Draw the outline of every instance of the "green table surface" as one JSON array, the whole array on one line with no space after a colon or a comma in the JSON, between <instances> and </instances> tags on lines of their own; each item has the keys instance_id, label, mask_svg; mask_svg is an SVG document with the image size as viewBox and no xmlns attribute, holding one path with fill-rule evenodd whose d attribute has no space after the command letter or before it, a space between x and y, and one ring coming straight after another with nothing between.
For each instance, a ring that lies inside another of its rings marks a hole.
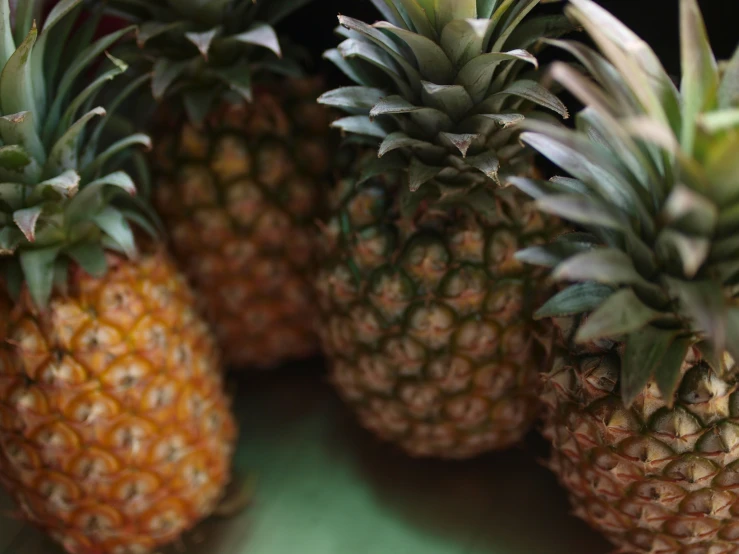
<instances>
[{"instance_id":1,"label":"green table surface","mask_svg":"<svg viewBox=\"0 0 739 554\"><path fill-rule=\"evenodd\" d=\"M569 502L551 474L538 463L547 450L535 435L519 448L461 463L409 459L391 446L380 442L358 427L350 412L337 398L315 363L271 373L237 377L236 411L240 422L241 437L235 463L240 472L253 471L257 478L254 502L235 518L207 520L181 541L161 553L165 554L608 554L611 550L605 541L570 514ZM10 503L0 495L0 554L61 554L61 550L34 530L8 517Z\"/></svg>"}]
</instances>

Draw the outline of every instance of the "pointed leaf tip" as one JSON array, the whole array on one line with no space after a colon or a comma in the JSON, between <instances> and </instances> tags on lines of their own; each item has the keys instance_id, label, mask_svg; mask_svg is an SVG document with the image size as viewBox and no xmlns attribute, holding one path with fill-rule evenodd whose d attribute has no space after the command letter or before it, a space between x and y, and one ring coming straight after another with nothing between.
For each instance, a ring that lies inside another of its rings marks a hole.
<instances>
[{"instance_id":1,"label":"pointed leaf tip","mask_svg":"<svg viewBox=\"0 0 739 554\"><path fill-rule=\"evenodd\" d=\"M33 243L36 239L35 235L36 231L36 227L40 216L44 208L40 205L16 211L13 215L13 220L29 242Z\"/></svg>"}]
</instances>

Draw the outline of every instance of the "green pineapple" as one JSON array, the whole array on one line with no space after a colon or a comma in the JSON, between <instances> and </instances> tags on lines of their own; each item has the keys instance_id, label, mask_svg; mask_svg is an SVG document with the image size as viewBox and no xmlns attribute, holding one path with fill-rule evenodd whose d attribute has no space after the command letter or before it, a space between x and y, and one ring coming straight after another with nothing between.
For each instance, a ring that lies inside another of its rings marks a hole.
<instances>
[{"instance_id":1,"label":"green pineapple","mask_svg":"<svg viewBox=\"0 0 739 554\"><path fill-rule=\"evenodd\" d=\"M567 117L563 104L537 81L535 54L543 37L560 35L571 27L563 16L526 18L540 0L484 1L376 0L385 20L372 25L340 16L342 43L325 55L359 85L327 92L318 101L350 113L334 124L364 151L336 188L333 216L324 233L325 254L317 281L322 320L322 344L332 364L331 376L340 393L357 411L362 424L382 438L397 443L411 455L462 458L515 444L529 429L538 412L538 371L543 368L543 353L531 315L537 298L546 290L537 273L513 258L519 248L549 240L558 228L553 220L539 216L518 192L497 186L509 176L533 174L532 154L518 142L518 126L526 117L556 120L555 116L536 109L539 105Z\"/></svg>"},{"instance_id":2,"label":"green pineapple","mask_svg":"<svg viewBox=\"0 0 739 554\"><path fill-rule=\"evenodd\" d=\"M172 541L216 509L229 478L236 428L223 387L218 348L206 323L197 316L194 297L158 238L150 209L136 196L137 187L130 175L120 170L122 161L151 144L145 135L116 136L114 109L133 88L121 87L109 102L102 93L108 80L118 82L127 65L104 52L133 30L128 27L94 40L96 20L80 23L81 0L61 0L41 19L41 1L22 0L11 26L8 0L0 0L0 319L0 483L16 501L18 517L42 529L73 554L144 554Z\"/></svg>"},{"instance_id":3,"label":"green pineapple","mask_svg":"<svg viewBox=\"0 0 739 554\"><path fill-rule=\"evenodd\" d=\"M681 0L682 81L678 90L648 45L602 8L590 0L572 0L567 12L588 31L601 53L575 42L556 42L587 68L593 79L562 63L553 68L553 76L585 104L574 131L535 122L521 138L573 176L544 182L518 178L511 181L536 198L539 209L582 226L582 231L520 253L519 260L549 267L565 287L539 310L539 317L553 318L559 331L554 360L543 395L547 408L544 430L553 445L551 467L569 491L577 514L611 539L623 553L724 554L739 552L739 398L736 362L739 358L739 241L739 50L728 63L716 63L696 0Z\"/></svg>"},{"instance_id":4,"label":"green pineapple","mask_svg":"<svg viewBox=\"0 0 739 554\"><path fill-rule=\"evenodd\" d=\"M299 64L284 51L272 26L309 0L215 0L110 0L116 12L139 23L138 48L129 54L143 73L151 73L151 92L157 106L151 129L154 143L155 204L166 225L177 260L191 281L205 314L215 329L228 363L233 366L267 368L291 359L308 357L318 350L310 277L315 269L316 240L315 221L323 212L332 155L329 112L314 103L321 87L319 78L301 78Z\"/></svg>"}]
</instances>

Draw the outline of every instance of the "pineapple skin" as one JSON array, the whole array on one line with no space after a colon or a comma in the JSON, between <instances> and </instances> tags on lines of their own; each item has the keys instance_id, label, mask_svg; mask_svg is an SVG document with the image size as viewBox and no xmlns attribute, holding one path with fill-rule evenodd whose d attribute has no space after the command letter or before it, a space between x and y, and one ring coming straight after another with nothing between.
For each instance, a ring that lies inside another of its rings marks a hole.
<instances>
[{"instance_id":1,"label":"pineapple skin","mask_svg":"<svg viewBox=\"0 0 739 554\"><path fill-rule=\"evenodd\" d=\"M660 394L657 384L652 380L629 409L625 407L619 393L619 378L623 345L606 341L573 348L570 338L576 325L572 319L557 320L561 339L549 373L545 375L541 398L546 406L543 433L553 446L549 466L569 493L575 514L608 538L625 554L739 554L739 395L732 367L722 378L701 361L698 349L689 350L681 370L683 379L671 406Z\"/></svg>"},{"instance_id":2,"label":"pineapple skin","mask_svg":"<svg viewBox=\"0 0 739 554\"><path fill-rule=\"evenodd\" d=\"M383 175L354 188L354 179L345 179L337 186L334 215L325 229L323 244L325 252L316 283L321 314L321 340L330 362L330 377L340 394L357 413L361 424L382 439L397 444L410 456L462 459L515 445L530 430L539 413L539 372L545 369L546 328L537 326L531 318L532 307L547 290L538 272L514 260L514 253L523 246L539 243L553 234L552 224L512 190L501 191L497 213L486 218L467 210L426 209L413 222L398 216L398 182Z\"/></svg>"},{"instance_id":3,"label":"pineapple skin","mask_svg":"<svg viewBox=\"0 0 739 554\"><path fill-rule=\"evenodd\" d=\"M176 259L193 286L201 308L214 329L228 365L235 368L269 369L288 361L307 358L319 352L311 278L316 269L317 222L325 213L325 194L331 163L331 152L328 111L314 103L320 87L316 80L293 81L278 93L267 88L257 91L252 104L223 104L209 115L203 127L197 128L181 117L157 126L154 161L157 180L156 206L168 229Z\"/></svg>"},{"instance_id":4,"label":"pineapple skin","mask_svg":"<svg viewBox=\"0 0 739 554\"><path fill-rule=\"evenodd\" d=\"M79 269L71 269L67 294L54 293L47 311L35 311L26 291L15 305L0 297L0 482L16 500L21 518L45 530L71 554L146 554L174 540L214 510L230 477L230 465L237 431L223 387L217 347L209 329L196 312L191 291L166 255L153 253L132 261L111 254L107 276L95 279Z\"/></svg>"}]
</instances>

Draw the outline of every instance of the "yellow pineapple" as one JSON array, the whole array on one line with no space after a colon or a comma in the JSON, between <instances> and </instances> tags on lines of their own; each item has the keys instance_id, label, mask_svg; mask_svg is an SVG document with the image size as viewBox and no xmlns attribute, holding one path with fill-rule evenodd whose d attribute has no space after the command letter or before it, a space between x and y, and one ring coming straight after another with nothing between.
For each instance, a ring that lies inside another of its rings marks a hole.
<instances>
[{"instance_id":1,"label":"yellow pineapple","mask_svg":"<svg viewBox=\"0 0 739 554\"><path fill-rule=\"evenodd\" d=\"M24 40L15 46L6 17L0 17L0 31L7 31L0 43L1 76L0 159L0 391L0 482L17 501L20 516L49 533L72 554L145 554L174 539L214 510L228 481L236 430L222 386L218 348L206 324L197 314L192 293L162 248L149 239L138 249L130 221L156 235L130 176L116 169L114 161L133 144L149 145L148 137L136 135L108 141L106 110L95 103L105 83L127 69L124 63L110 56L96 77L84 83L78 78L107 48L133 29L124 29L90 43L63 45L77 17L82 0L62 0L52 9L40 29L19 11L13 31ZM9 13L8 0L0 0L0 16ZM39 6L30 0L29 13Z\"/></svg>"},{"instance_id":2,"label":"yellow pineapple","mask_svg":"<svg viewBox=\"0 0 739 554\"><path fill-rule=\"evenodd\" d=\"M152 74L152 94L159 104L152 131L156 148L152 161L156 180L156 206L165 221L178 262L191 281L205 314L213 326L228 362L231 366L267 368L288 360L308 357L318 351L310 276L315 270L316 241L315 222L324 212L325 185L331 162L327 111L314 103L321 90L318 79L267 79L259 86L252 86L252 73L297 73L294 65L283 54L272 24L305 2L253 2L249 0L204 3L191 0L154 0L144 8L124 2L112 2L125 15L141 23L139 56L154 63L143 67ZM157 32L163 24L178 23L165 31Z\"/></svg>"}]
</instances>

